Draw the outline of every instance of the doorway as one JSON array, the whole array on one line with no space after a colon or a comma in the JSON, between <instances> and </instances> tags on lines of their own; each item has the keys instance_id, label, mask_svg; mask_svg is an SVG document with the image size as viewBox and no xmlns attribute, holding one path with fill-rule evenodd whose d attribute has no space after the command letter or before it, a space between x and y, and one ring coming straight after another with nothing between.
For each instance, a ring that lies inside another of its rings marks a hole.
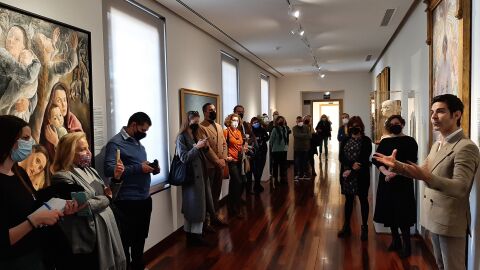
<instances>
[{"instance_id":1,"label":"doorway","mask_svg":"<svg viewBox=\"0 0 480 270\"><path fill-rule=\"evenodd\" d=\"M321 118L321 115L325 114L328 118L332 125L332 140L328 142L329 151L338 153L339 148L339 144L337 141L337 135L340 124L341 117L340 115L343 109L343 100L339 99L340 100L324 100L312 101L312 116L314 129Z\"/></svg>"}]
</instances>

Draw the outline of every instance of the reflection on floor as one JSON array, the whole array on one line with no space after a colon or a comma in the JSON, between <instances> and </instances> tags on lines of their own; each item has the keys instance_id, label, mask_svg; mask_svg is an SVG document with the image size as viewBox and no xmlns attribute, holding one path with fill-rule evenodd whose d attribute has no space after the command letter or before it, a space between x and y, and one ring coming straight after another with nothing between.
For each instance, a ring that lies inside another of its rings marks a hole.
<instances>
[{"instance_id":1,"label":"reflection on floor","mask_svg":"<svg viewBox=\"0 0 480 270\"><path fill-rule=\"evenodd\" d=\"M327 161L323 157L321 161L316 160L316 169L317 175L314 180L302 180L294 183L292 167L289 171L289 184L273 190L268 183L264 183L265 191L260 196L246 195L246 219L231 219L229 228L219 228L217 233L206 235L209 241L217 245L212 248L186 248L185 237L181 230L175 233L162 243L156 251L156 256L148 263L148 269L154 270L165 269L390 269L435 269L432 257L421 240L417 238L412 239L412 256L406 260L401 260L396 254L387 251L387 247L390 243L389 235L374 234L373 225L369 226L369 240L363 244L360 240L360 211L358 202L352 222L353 235L347 240L337 239L337 232L343 223L343 197L340 193L339 178L339 162L332 158ZM227 215L226 209L221 209L222 215Z\"/></svg>"}]
</instances>

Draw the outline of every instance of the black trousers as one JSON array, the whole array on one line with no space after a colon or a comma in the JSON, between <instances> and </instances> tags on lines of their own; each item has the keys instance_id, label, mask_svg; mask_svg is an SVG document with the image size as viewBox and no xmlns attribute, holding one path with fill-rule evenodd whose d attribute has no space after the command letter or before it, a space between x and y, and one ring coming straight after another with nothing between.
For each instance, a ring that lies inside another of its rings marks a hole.
<instances>
[{"instance_id":1,"label":"black trousers","mask_svg":"<svg viewBox=\"0 0 480 270\"><path fill-rule=\"evenodd\" d=\"M265 151L263 152L258 152L254 160L253 172L255 181L255 187L256 187L260 186L261 180L263 173L264 168L266 163L267 152Z\"/></svg>"},{"instance_id":2,"label":"black trousers","mask_svg":"<svg viewBox=\"0 0 480 270\"><path fill-rule=\"evenodd\" d=\"M282 183L287 181L287 168L288 170L287 163L287 151L282 151L280 152L272 152L273 164L273 170L272 174L276 182L277 181L278 182L281 178ZM280 179L278 177L278 173L280 169Z\"/></svg>"},{"instance_id":3,"label":"black trousers","mask_svg":"<svg viewBox=\"0 0 480 270\"><path fill-rule=\"evenodd\" d=\"M114 202L115 214L120 233L125 254L127 261L127 267L131 267L129 269L135 270L139 269L143 270L145 266L143 259L143 253L145 240L148 236L151 212L152 210L152 200L150 196L147 200L120 200Z\"/></svg>"},{"instance_id":4,"label":"black trousers","mask_svg":"<svg viewBox=\"0 0 480 270\"><path fill-rule=\"evenodd\" d=\"M241 201L241 197L243 189L243 186L246 181L245 175L241 175L241 169L242 165L241 162L231 162L228 164L229 168L230 179L229 181L228 196L227 201L229 213L235 215L240 211Z\"/></svg>"},{"instance_id":5,"label":"black trousers","mask_svg":"<svg viewBox=\"0 0 480 270\"><path fill-rule=\"evenodd\" d=\"M345 195L346 199L345 206L344 212L345 210L345 226L350 226L350 221L353 210L353 206L355 197L357 195L350 194L349 195ZM368 196L366 195L364 196L359 194L358 196L360 201L361 211L362 221L362 225L368 225L369 206L368 201Z\"/></svg>"}]
</instances>

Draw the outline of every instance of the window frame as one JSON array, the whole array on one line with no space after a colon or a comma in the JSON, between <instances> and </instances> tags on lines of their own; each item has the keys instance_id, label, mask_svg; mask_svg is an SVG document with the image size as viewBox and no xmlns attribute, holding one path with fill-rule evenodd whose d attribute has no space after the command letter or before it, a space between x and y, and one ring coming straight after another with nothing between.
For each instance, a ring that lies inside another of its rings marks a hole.
<instances>
[{"instance_id":1,"label":"window frame","mask_svg":"<svg viewBox=\"0 0 480 270\"><path fill-rule=\"evenodd\" d=\"M146 16L150 15L159 20L158 30L159 34L160 74L159 73L160 87L164 89L160 95L164 102L164 106L159 115L164 115L163 120L165 126L161 127L165 130L168 130L169 122L169 104L167 60L167 27L166 18L154 11L146 7L134 0L125 0L121 1L115 0L105 0L103 4L104 46L105 54L106 88L106 118L108 119L106 127L108 138L111 138L120 131L114 129L115 115L113 112L114 98L113 100L114 93L111 74L112 70L111 63L112 54L111 41L111 24L109 20L109 16L110 8L114 7L120 10L124 10L127 5L137 9L136 11L144 12ZM150 195L158 193L171 187L166 178L164 181L150 186ZM166 146L166 152L165 157L168 164L168 168L162 168L162 171L166 169L170 170L170 157L171 151L169 142L170 142L169 132L164 131Z\"/></svg>"}]
</instances>

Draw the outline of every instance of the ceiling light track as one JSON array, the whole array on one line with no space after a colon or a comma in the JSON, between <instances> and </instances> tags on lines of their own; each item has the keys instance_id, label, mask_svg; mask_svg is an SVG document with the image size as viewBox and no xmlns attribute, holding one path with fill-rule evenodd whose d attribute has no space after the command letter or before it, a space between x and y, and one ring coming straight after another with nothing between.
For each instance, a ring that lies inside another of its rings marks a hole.
<instances>
[{"instance_id":1,"label":"ceiling light track","mask_svg":"<svg viewBox=\"0 0 480 270\"><path fill-rule=\"evenodd\" d=\"M176 2L183 6L198 17L215 29L224 35L236 44L246 51L252 55L257 59L283 77L284 75L272 66L258 56L228 34L209 20L199 13L182 1L180 0L176 0Z\"/></svg>"},{"instance_id":2,"label":"ceiling light track","mask_svg":"<svg viewBox=\"0 0 480 270\"><path fill-rule=\"evenodd\" d=\"M288 5L288 14L294 18L295 20L296 27L294 29L290 30L290 34L295 35L293 36L298 35L302 41L304 43L312 58L313 59L312 66L316 68L315 71L320 73L319 74L320 78L325 78L325 73L321 72L322 68L319 63L319 61L312 48L305 31L302 26L299 20L300 14L300 10L292 4L290 0L286 0L286 1Z\"/></svg>"}]
</instances>

